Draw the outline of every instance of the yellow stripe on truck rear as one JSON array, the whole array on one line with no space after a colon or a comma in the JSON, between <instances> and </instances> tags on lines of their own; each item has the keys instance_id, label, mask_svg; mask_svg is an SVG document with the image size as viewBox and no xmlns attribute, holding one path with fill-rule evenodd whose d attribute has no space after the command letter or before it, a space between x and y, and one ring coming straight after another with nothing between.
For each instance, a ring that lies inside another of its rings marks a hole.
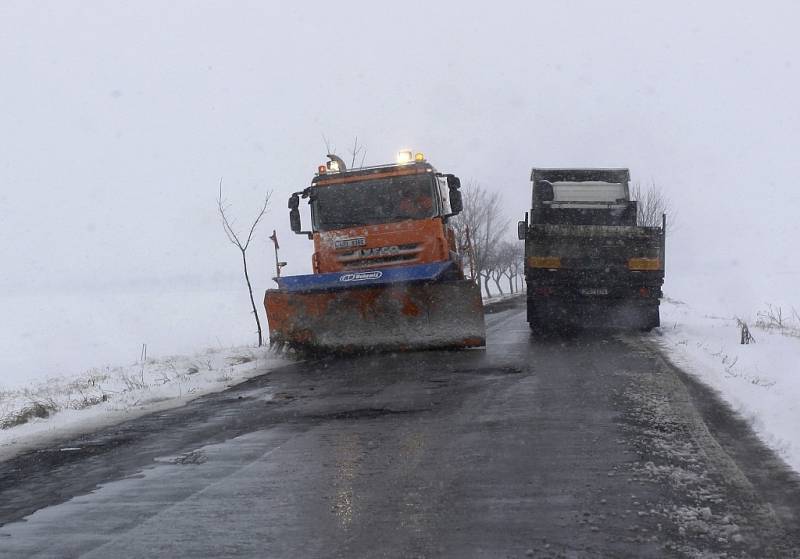
<instances>
[{"instance_id":1,"label":"yellow stripe on truck rear","mask_svg":"<svg viewBox=\"0 0 800 559\"><path fill-rule=\"evenodd\" d=\"M633 271L646 271L661 270L661 261L657 258L630 258L628 261L628 268Z\"/></svg>"},{"instance_id":2,"label":"yellow stripe on truck rear","mask_svg":"<svg viewBox=\"0 0 800 559\"><path fill-rule=\"evenodd\" d=\"M528 258L528 265L533 268L557 269L561 268L561 257L549 256L544 257L540 256L533 256Z\"/></svg>"}]
</instances>

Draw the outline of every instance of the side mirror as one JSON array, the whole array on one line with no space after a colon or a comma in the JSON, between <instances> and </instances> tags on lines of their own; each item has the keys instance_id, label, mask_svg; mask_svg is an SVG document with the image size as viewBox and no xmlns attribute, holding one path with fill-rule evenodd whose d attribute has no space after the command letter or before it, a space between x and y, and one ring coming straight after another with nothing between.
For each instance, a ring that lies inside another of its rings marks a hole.
<instances>
[{"instance_id":1,"label":"side mirror","mask_svg":"<svg viewBox=\"0 0 800 559\"><path fill-rule=\"evenodd\" d=\"M519 240L526 240L527 230L528 229L526 221L519 221L518 224L518 236Z\"/></svg>"},{"instance_id":2,"label":"side mirror","mask_svg":"<svg viewBox=\"0 0 800 559\"><path fill-rule=\"evenodd\" d=\"M450 205L451 209L451 215L456 215L462 212L463 208L463 202L461 193L458 189L451 188L449 192Z\"/></svg>"},{"instance_id":3,"label":"side mirror","mask_svg":"<svg viewBox=\"0 0 800 559\"><path fill-rule=\"evenodd\" d=\"M296 207L290 210L290 222L291 230L295 233L301 233L301 221L299 209Z\"/></svg>"},{"instance_id":4,"label":"side mirror","mask_svg":"<svg viewBox=\"0 0 800 559\"><path fill-rule=\"evenodd\" d=\"M291 229L294 233L307 235L309 239L313 239L313 233L310 231L302 231L301 219L299 209L300 197L313 199L312 188L308 188L303 191L294 193L290 197L288 203L288 207L290 210L290 225Z\"/></svg>"},{"instance_id":5,"label":"side mirror","mask_svg":"<svg viewBox=\"0 0 800 559\"><path fill-rule=\"evenodd\" d=\"M463 212L463 200L459 190L461 186L460 179L456 176L452 174L447 174L446 176L449 193L449 198L451 213L447 216L453 216Z\"/></svg>"}]
</instances>

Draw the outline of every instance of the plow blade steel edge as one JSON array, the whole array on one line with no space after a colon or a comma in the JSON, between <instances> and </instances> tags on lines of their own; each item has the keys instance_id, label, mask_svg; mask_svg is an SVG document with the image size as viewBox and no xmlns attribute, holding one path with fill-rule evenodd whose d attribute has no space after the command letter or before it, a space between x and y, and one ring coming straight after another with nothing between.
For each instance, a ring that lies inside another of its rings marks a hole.
<instances>
[{"instance_id":1,"label":"plow blade steel edge","mask_svg":"<svg viewBox=\"0 0 800 559\"><path fill-rule=\"evenodd\" d=\"M287 292L278 289L266 291L265 304L269 326L271 343L333 351L356 351L364 349L410 349L456 347L480 347L485 345L485 328L481 294L476 284L468 280L425 282L378 286L331 291Z\"/></svg>"}]
</instances>

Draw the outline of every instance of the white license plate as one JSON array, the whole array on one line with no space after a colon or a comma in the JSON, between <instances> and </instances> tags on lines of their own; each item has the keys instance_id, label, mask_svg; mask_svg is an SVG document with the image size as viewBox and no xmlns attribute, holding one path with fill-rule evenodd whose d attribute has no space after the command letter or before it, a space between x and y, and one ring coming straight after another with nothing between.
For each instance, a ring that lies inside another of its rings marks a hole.
<instances>
[{"instance_id":1,"label":"white license plate","mask_svg":"<svg viewBox=\"0 0 800 559\"><path fill-rule=\"evenodd\" d=\"M341 249L358 247L366 245L366 241L365 237L355 237L357 238L343 239L335 240L334 244L336 249Z\"/></svg>"},{"instance_id":2,"label":"white license plate","mask_svg":"<svg viewBox=\"0 0 800 559\"><path fill-rule=\"evenodd\" d=\"M583 295L608 295L608 288L582 288L578 291Z\"/></svg>"}]
</instances>

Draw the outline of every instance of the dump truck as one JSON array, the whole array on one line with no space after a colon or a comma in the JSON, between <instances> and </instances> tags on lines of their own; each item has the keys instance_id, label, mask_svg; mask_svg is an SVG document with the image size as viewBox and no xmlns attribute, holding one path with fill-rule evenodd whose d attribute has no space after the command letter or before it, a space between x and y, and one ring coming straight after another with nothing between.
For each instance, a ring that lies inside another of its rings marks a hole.
<instances>
[{"instance_id":1,"label":"dump truck","mask_svg":"<svg viewBox=\"0 0 800 559\"><path fill-rule=\"evenodd\" d=\"M274 278L279 287L267 290L264 299L272 345L330 352L358 352L366 350L400 350L480 347L485 345L485 329L481 293L475 282L465 278L451 219L463 209L459 179L455 175L439 173L420 153L402 151L394 164L347 169L344 160L331 154L327 163L319 166L310 186L289 196L291 230L313 241L312 274ZM311 226L303 231L299 209L301 199L309 201Z\"/></svg>"},{"instance_id":2,"label":"dump truck","mask_svg":"<svg viewBox=\"0 0 800 559\"><path fill-rule=\"evenodd\" d=\"M532 191L532 208L518 224L518 237L525 242L525 273L527 292L527 320L534 331L548 331L578 327L610 327L649 330L660 325L659 306L664 278L666 215L661 215L660 223L644 225L637 223L637 201L630 199L630 174L628 169L556 169L534 168L531 173Z\"/></svg>"}]
</instances>

